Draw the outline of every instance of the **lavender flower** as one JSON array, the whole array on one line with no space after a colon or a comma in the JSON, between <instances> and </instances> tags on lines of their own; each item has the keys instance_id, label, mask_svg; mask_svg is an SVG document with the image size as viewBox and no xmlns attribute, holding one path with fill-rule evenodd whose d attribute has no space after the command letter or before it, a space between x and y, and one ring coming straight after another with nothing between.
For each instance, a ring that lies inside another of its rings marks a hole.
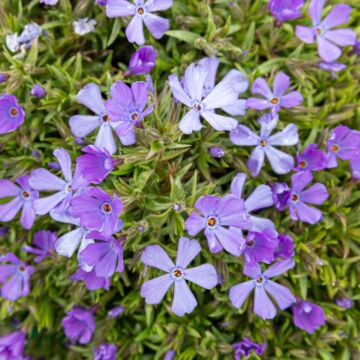
<instances>
[{"instance_id":1,"label":"lavender flower","mask_svg":"<svg viewBox=\"0 0 360 360\"><path fill-rule=\"evenodd\" d=\"M142 0L135 0L135 5L125 0L107 0L106 15L111 18L116 17L122 17L133 16L133 17L126 29L125 33L129 42L134 43L134 42L138 45L143 45L145 42L143 27L143 22L150 32L156 39L160 39L169 28L169 20L153 14L153 12L166 10L172 6L173 0L150 0L146 1Z\"/></svg>"},{"instance_id":2,"label":"lavender flower","mask_svg":"<svg viewBox=\"0 0 360 360\"><path fill-rule=\"evenodd\" d=\"M257 211L264 208L272 206L274 204L271 187L265 185L259 185L249 196L244 202L246 211L249 215L249 219L252 223L250 230L260 232L266 229L271 228L276 229L273 223L271 220L258 217L251 214L252 212ZM231 184L231 194L241 199L242 195L243 188L246 180L246 175L243 173L238 173L234 178Z\"/></svg>"},{"instance_id":3,"label":"lavender flower","mask_svg":"<svg viewBox=\"0 0 360 360\"><path fill-rule=\"evenodd\" d=\"M346 298L342 297L344 298L337 298L335 301L336 304L341 307L345 309L349 309L353 307L353 300L350 298Z\"/></svg>"},{"instance_id":4,"label":"lavender flower","mask_svg":"<svg viewBox=\"0 0 360 360\"><path fill-rule=\"evenodd\" d=\"M295 326L311 334L318 328L323 325L324 325L326 321L325 316L323 309L319 306L315 304L306 301L298 300L293 306L292 311L293 309L293 321Z\"/></svg>"},{"instance_id":5,"label":"lavender flower","mask_svg":"<svg viewBox=\"0 0 360 360\"><path fill-rule=\"evenodd\" d=\"M125 73L124 76L135 75L139 75L148 74L152 70L156 63L157 51L151 46L144 46L139 49L131 56L128 69Z\"/></svg>"},{"instance_id":6,"label":"lavender flower","mask_svg":"<svg viewBox=\"0 0 360 360\"><path fill-rule=\"evenodd\" d=\"M293 240L289 235L284 234L280 234L279 236L278 234L278 245L276 249L275 248L274 256L275 258L279 258L288 259L293 257L295 253L294 251L294 247Z\"/></svg>"},{"instance_id":7,"label":"lavender flower","mask_svg":"<svg viewBox=\"0 0 360 360\"><path fill-rule=\"evenodd\" d=\"M171 350L168 350L165 354L164 360L173 360L176 354L174 350L173 349L169 349Z\"/></svg>"},{"instance_id":8,"label":"lavender flower","mask_svg":"<svg viewBox=\"0 0 360 360\"><path fill-rule=\"evenodd\" d=\"M360 55L360 41L357 40L353 47L352 52L352 54L356 55Z\"/></svg>"},{"instance_id":9,"label":"lavender flower","mask_svg":"<svg viewBox=\"0 0 360 360\"><path fill-rule=\"evenodd\" d=\"M336 73L343 70L347 67L345 64L338 62L330 62L332 63L324 62L319 62L318 65L322 70L329 72L332 77L335 78L337 77Z\"/></svg>"},{"instance_id":10,"label":"lavender flower","mask_svg":"<svg viewBox=\"0 0 360 360\"><path fill-rule=\"evenodd\" d=\"M240 309L252 290L255 289L254 312L263 319L273 319L276 314L276 309L273 303L270 299L267 293L269 293L276 302L282 311L292 305L296 300L288 288L287 288L269 279L281 274L294 267L295 263L292 259L288 259L273 264L262 274L260 264L253 267L245 267L244 274L252 278L252 280L236 285L230 288L230 298L232 305L238 309Z\"/></svg>"},{"instance_id":11,"label":"lavender flower","mask_svg":"<svg viewBox=\"0 0 360 360\"><path fill-rule=\"evenodd\" d=\"M110 89L110 93L112 98L106 101L105 106L107 112L109 116L114 122L114 128L120 140L123 145L131 145L135 143L136 139L134 127L139 125L143 119L151 113L153 109L153 105L152 104L145 109L145 107L148 101L148 90L145 82L136 82L131 85L131 88L121 81L117 81Z\"/></svg>"},{"instance_id":12,"label":"lavender flower","mask_svg":"<svg viewBox=\"0 0 360 360\"><path fill-rule=\"evenodd\" d=\"M102 344L93 349L94 356L94 360L116 360L116 355L117 349L116 345L112 344Z\"/></svg>"},{"instance_id":13,"label":"lavender flower","mask_svg":"<svg viewBox=\"0 0 360 360\"><path fill-rule=\"evenodd\" d=\"M41 86L37 84L34 84L30 92L30 95L39 98L43 98L45 95L45 89Z\"/></svg>"},{"instance_id":14,"label":"lavender flower","mask_svg":"<svg viewBox=\"0 0 360 360\"><path fill-rule=\"evenodd\" d=\"M355 157L350 160L350 166L352 174L353 179L356 180L360 180L360 150L356 155Z\"/></svg>"},{"instance_id":15,"label":"lavender flower","mask_svg":"<svg viewBox=\"0 0 360 360\"><path fill-rule=\"evenodd\" d=\"M7 226L3 226L5 227L1 227L0 230L0 238L4 237L4 235L6 235L8 233L9 229Z\"/></svg>"},{"instance_id":16,"label":"lavender flower","mask_svg":"<svg viewBox=\"0 0 360 360\"><path fill-rule=\"evenodd\" d=\"M188 286L185 280L190 281L206 289L211 289L217 285L218 281L216 270L211 264L205 264L189 269L186 268L192 260L198 255L201 250L200 243L196 240L190 240L184 237L179 239L178 249L176 261L176 266L173 262L162 248L158 245L147 246L142 254L141 261L146 265L165 271L167 274L145 282L142 286L141 291L141 296L144 297L147 304L159 304L168 290L174 283L174 297L172 305L172 309L175 314L179 316L183 316L187 313L191 313L197 305L197 301Z\"/></svg>"},{"instance_id":17,"label":"lavender flower","mask_svg":"<svg viewBox=\"0 0 360 360\"><path fill-rule=\"evenodd\" d=\"M111 155L106 149L102 150L98 148L94 145L83 147L82 151L87 154L81 156L76 159L78 173L89 183L100 184L114 168L115 162Z\"/></svg>"},{"instance_id":18,"label":"lavender flower","mask_svg":"<svg viewBox=\"0 0 360 360\"><path fill-rule=\"evenodd\" d=\"M26 334L21 331L17 331L0 337L0 359L7 360L19 360L23 359L23 353L25 348Z\"/></svg>"},{"instance_id":19,"label":"lavender flower","mask_svg":"<svg viewBox=\"0 0 360 360\"><path fill-rule=\"evenodd\" d=\"M294 161L293 157L275 148L274 146L292 146L298 143L299 139L296 125L292 124L287 125L283 130L273 135L271 135L272 130L276 127L278 120L277 116L269 122L267 114L259 119L260 125L261 123L260 135L255 134L251 129L244 125L238 125L237 128L230 133L230 140L235 144L241 146L256 146L247 162L248 167L253 176L257 176L260 172L265 160L265 154L268 159L274 172L278 174L284 174L290 172L294 165Z\"/></svg>"},{"instance_id":20,"label":"lavender flower","mask_svg":"<svg viewBox=\"0 0 360 360\"><path fill-rule=\"evenodd\" d=\"M43 4L51 6L53 6L57 4L59 0L40 0L40 3Z\"/></svg>"},{"instance_id":21,"label":"lavender flower","mask_svg":"<svg viewBox=\"0 0 360 360\"><path fill-rule=\"evenodd\" d=\"M224 150L221 148L216 146L209 148L209 153L212 157L217 158L222 158L225 154Z\"/></svg>"},{"instance_id":22,"label":"lavender flower","mask_svg":"<svg viewBox=\"0 0 360 360\"><path fill-rule=\"evenodd\" d=\"M116 318L118 317L124 312L125 308L126 307L121 306L117 306L113 308L108 312L108 313L107 317L110 318Z\"/></svg>"},{"instance_id":23,"label":"lavender flower","mask_svg":"<svg viewBox=\"0 0 360 360\"><path fill-rule=\"evenodd\" d=\"M33 190L32 189L29 183L30 176L21 176L15 180L21 186L19 187L6 179L0 180L0 198L14 197L11 201L0 205L0 221L5 222L12 221L20 210L22 210L20 221L23 227L28 230L32 227L36 217L34 207L33 208L34 202L38 197L38 192Z\"/></svg>"},{"instance_id":24,"label":"lavender flower","mask_svg":"<svg viewBox=\"0 0 360 360\"><path fill-rule=\"evenodd\" d=\"M80 254L80 260L95 271L97 277L109 278L116 272L121 272L124 270L123 255L123 247L117 240L110 236L107 236L97 231L93 231L88 234L88 238L99 241L89 244Z\"/></svg>"},{"instance_id":25,"label":"lavender flower","mask_svg":"<svg viewBox=\"0 0 360 360\"><path fill-rule=\"evenodd\" d=\"M113 199L105 192L102 189L98 188L88 188L80 195L72 198L69 211L72 216L80 219L80 225L87 228L101 231L108 235L113 234L118 227L119 220L118 216L123 209L122 203L115 193L113 195Z\"/></svg>"},{"instance_id":26,"label":"lavender flower","mask_svg":"<svg viewBox=\"0 0 360 360\"><path fill-rule=\"evenodd\" d=\"M92 335L95 329L95 325L94 318L92 312L81 307L74 307L71 311L67 312L67 316L63 318L61 323L63 327L65 334L73 343L78 342L81 344L86 344L91 341Z\"/></svg>"},{"instance_id":27,"label":"lavender flower","mask_svg":"<svg viewBox=\"0 0 360 360\"><path fill-rule=\"evenodd\" d=\"M279 72L275 75L273 87L273 91L271 91L265 79L261 77L257 78L254 82L252 88L252 93L256 95L261 95L264 99L252 97L247 100L246 105L249 109L250 108L258 110L271 109L271 113L277 113L283 108L291 108L300 105L303 101L303 97L299 91L295 91L287 92L287 90L290 86L290 78L283 72Z\"/></svg>"},{"instance_id":28,"label":"lavender flower","mask_svg":"<svg viewBox=\"0 0 360 360\"><path fill-rule=\"evenodd\" d=\"M314 171L319 171L325 169L327 161L325 152L316 148L319 146L316 144L310 144L306 146L302 153L297 154L296 158L297 162L297 166L293 170L300 171L307 171L305 170Z\"/></svg>"},{"instance_id":29,"label":"lavender flower","mask_svg":"<svg viewBox=\"0 0 360 360\"><path fill-rule=\"evenodd\" d=\"M279 22L283 22L296 19L302 16L301 10L304 5L304 0L269 0L269 9L271 13Z\"/></svg>"},{"instance_id":30,"label":"lavender flower","mask_svg":"<svg viewBox=\"0 0 360 360\"><path fill-rule=\"evenodd\" d=\"M96 276L96 272L93 268L90 272L84 271L79 265L78 270L69 278L73 281L84 281L85 285L88 290L93 291L98 289L102 289L109 290L110 284L110 278L108 277L100 277Z\"/></svg>"},{"instance_id":31,"label":"lavender flower","mask_svg":"<svg viewBox=\"0 0 360 360\"><path fill-rule=\"evenodd\" d=\"M241 360L242 355L243 356L247 357L253 351L258 355L262 355L266 348L266 343L261 344L257 344L245 336L244 339L238 343L234 343L232 346L235 350L235 360Z\"/></svg>"},{"instance_id":32,"label":"lavender flower","mask_svg":"<svg viewBox=\"0 0 360 360\"><path fill-rule=\"evenodd\" d=\"M330 63L338 59L341 55L341 46L354 45L356 42L356 33L350 29L341 29L331 30L332 28L343 24L349 21L351 6L343 4L336 4L322 22L321 17L326 0L311 0L309 8L309 13L314 27L308 27L297 25L296 28L296 36L302 41L308 44L312 44L317 39L318 52L321 58L325 61Z\"/></svg>"},{"instance_id":33,"label":"lavender flower","mask_svg":"<svg viewBox=\"0 0 360 360\"><path fill-rule=\"evenodd\" d=\"M0 263L8 263L0 265L0 282L2 285L1 292L1 296L5 299L9 300L14 301L21 297L28 295L30 291L30 287L29 282L31 276L35 270L32 266L29 266L20 260L12 253L7 253L6 255L0 256Z\"/></svg>"},{"instance_id":34,"label":"lavender flower","mask_svg":"<svg viewBox=\"0 0 360 360\"><path fill-rule=\"evenodd\" d=\"M215 129L219 131L225 130L229 131L233 129L237 126L237 120L226 116L216 114L215 110L219 108L232 112L236 112L233 107L237 107L239 94L246 90L248 83L247 79L238 71L234 70L232 71L204 97L204 89L209 73L209 68L202 64L197 65L191 64L186 70L184 78L181 84L176 74L169 75L168 81L174 97L182 103L191 108L185 115L180 122L179 127L183 133L188 134L194 131L200 131L203 126L200 121L200 116L204 118Z\"/></svg>"},{"instance_id":35,"label":"lavender flower","mask_svg":"<svg viewBox=\"0 0 360 360\"><path fill-rule=\"evenodd\" d=\"M290 189L286 183L274 183L271 185L273 196L274 205L277 210L282 211L286 208L290 195Z\"/></svg>"},{"instance_id":36,"label":"lavender flower","mask_svg":"<svg viewBox=\"0 0 360 360\"><path fill-rule=\"evenodd\" d=\"M9 75L2 73L0 73L0 84L4 83L5 82L9 79Z\"/></svg>"},{"instance_id":37,"label":"lavender flower","mask_svg":"<svg viewBox=\"0 0 360 360\"><path fill-rule=\"evenodd\" d=\"M85 115L75 115L70 118L69 123L72 133L78 137L85 137L97 128L99 129L95 142L95 146L102 150L106 149L111 154L115 154L117 147L112 132L112 128L118 126L107 114L101 95L100 89L96 84L90 83L85 86L82 90L80 90L77 96L77 100L82 104L94 112L97 116Z\"/></svg>"},{"instance_id":38,"label":"lavender flower","mask_svg":"<svg viewBox=\"0 0 360 360\"><path fill-rule=\"evenodd\" d=\"M75 33L81 36L94 31L95 29L95 25L98 23L93 19L88 19L87 17L85 18L81 18L78 20L73 22L73 29Z\"/></svg>"},{"instance_id":39,"label":"lavender flower","mask_svg":"<svg viewBox=\"0 0 360 360\"><path fill-rule=\"evenodd\" d=\"M40 26L37 24L32 22L32 23L25 25L24 29L20 35L16 33L10 34L6 36L6 44L8 48L11 52L15 52L19 50L29 49L36 40L41 34L42 31Z\"/></svg>"},{"instance_id":40,"label":"lavender flower","mask_svg":"<svg viewBox=\"0 0 360 360\"><path fill-rule=\"evenodd\" d=\"M71 159L69 154L64 148L59 148L54 150L53 154L57 159L65 180L62 179L54 175L44 168L37 169L32 171L29 183L32 188L39 191L56 191L55 194L35 200L33 206L37 214L44 215L56 208L65 210L69 204L69 203L74 191L78 190L86 184L85 180L77 174L72 175L71 164Z\"/></svg>"},{"instance_id":41,"label":"lavender flower","mask_svg":"<svg viewBox=\"0 0 360 360\"><path fill-rule=\"evenodd\" d=\"M35 233L34 235L33 244L35 246L30 246L26 245L21 248L26 252L31 253L37 255L34 259L35 263L39 263L52 254L55 250L55 243L57 239L57 234L54 232L43 230Z\"/></svg>"},{"instance_id":42,"label":"lavender flower","mask_svg":"<svg viewBox=\"0 0 360 360\"><path fill-rule=\"evenodd\" d=\"M219 252L223 248L230 253L236 256L241 255L241 249L242 239L237 233L232 230L233 228L242 229L251 229L251 222L245 208L244 201L231 195L222 198L215 196L206 195L199 198L194 205L195 208L201 215L196 212L192 212L185 223L185 227L188 233L193 237L203 230L208 242L209 249L213 253Z\"/></svg>"},{"instance_id":43,"label":"lavender flower","mask_svg":"<svg viewBox=\"0 0 360 360\"><path fill-rule=\"evenodd\" d=\"M97 5L102 6L106 6L107 4L107 0L97 0L95 1Z\"/></svg>"},{"instance_id":44,"label":"lavender flower","mask_svg":"<svg viewBox=\"0 0 360 360\"><path fill-rule=\"evenodd\" d=\"M327 165L328 168L333 168L338 166L337 157L343 160L350 160L356 158L360 147L360 132L354 130L344 125L340 125L333 129L330 137L327 143L328 152Z\"/></svg>"},{"instance_id":45,"label":"lavender flower","mask_svg":"<svg viewBox=\"0 0 360 360\"><path fill-rule=\"evenodd\" d=\"M19 105L15 96L5 93L0 95L0 116L1 120L0 125L0 134L10 133L20 127L23 123L25 118L25 114L22 107Z\"/></svg>"}]
</instances>

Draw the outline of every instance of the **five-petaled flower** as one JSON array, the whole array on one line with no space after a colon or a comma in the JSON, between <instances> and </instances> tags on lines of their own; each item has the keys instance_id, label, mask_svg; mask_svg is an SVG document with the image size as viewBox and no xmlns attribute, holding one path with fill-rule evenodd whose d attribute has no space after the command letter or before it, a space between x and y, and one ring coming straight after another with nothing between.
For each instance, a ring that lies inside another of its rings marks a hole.
<instances>
[{"instance_id":1,"label":"five-petaled flower","mask_svg":"<svg viewBox=\"0 0 360 360\"><path fill-rule=\"evenodd\" d=\"M25 118L25 114L22 107L18 104L17 99L15 96L5 93L0 95L0 134L8 133L13 131L20 127L23 123Z\"/></svg>"},{"instance_id":2,"label":"five-petaled flower","mask_svg":"<svg viewBox=\"0 0 360 360\"><path fill-rule=\"evenodd\" d=\"M33 246L25 245L22 249L28 253L35 254L36 256L34 260L35 263L38 263L42 261L47 257L51 255L55 250L55 243L57 239L57 233L45 230L41 230L34 234L33 242Z\"/></svg>"},{"instance_id":3,"label":"five-petaled flower","mask_svg":"<svg viewBox=\"0 0 360 360\"><path fill-rule=\"evenodd\" d=\"M307 301L303 301L299 299L292 307L293 313L293 321L295 326L311 334L318 328L325 324L326 320L324 311L321 306L311 303Z\"/></svg>"}]
</instances>

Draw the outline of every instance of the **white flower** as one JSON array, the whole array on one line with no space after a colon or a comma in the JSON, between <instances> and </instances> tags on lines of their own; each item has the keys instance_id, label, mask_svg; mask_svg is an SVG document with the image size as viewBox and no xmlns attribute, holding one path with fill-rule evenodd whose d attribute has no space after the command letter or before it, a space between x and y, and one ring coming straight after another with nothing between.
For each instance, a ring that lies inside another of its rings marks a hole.
<instances>
[{"instance_id":1,"label":"white flower","mask_svg":"<svg viewBox=\"0 0 360 360\"><path fill-rule=\"evenodd\" d=\"M94 31L96 23L96 21L92 19L90 20L87 19L89 18L82 18L77 21L74 21L73 24L73 28L75 33L82 36L82 35L86 35L84 34Z\"/></svg>"}]
</instances>

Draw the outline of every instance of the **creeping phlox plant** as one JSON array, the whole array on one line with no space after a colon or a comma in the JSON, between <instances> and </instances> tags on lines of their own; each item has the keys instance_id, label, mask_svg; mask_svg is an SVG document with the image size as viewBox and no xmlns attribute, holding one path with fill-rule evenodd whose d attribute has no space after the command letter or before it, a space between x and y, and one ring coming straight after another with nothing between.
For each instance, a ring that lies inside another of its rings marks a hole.
<instances>
[{"instance_id":1,"label":"creeping phlox plant","mask_svg":"<svg viewBox=\"0 0 360 360\"><path fill-rule=\"evenodd\" d=\"M36 359L146 359L243 358L251 355L268 359L357 359L360 349L357 337L360 312L353 306L360 296L357 288L360 230L360 172L359 31L360 8L358 1L295 0L245 1L145 0L86 0L75 3L68 0L3 0L0 5L0 146L1 170L0 189L0 289L1 301L0 358L5 360Z\"/></svg>"}]
</instances>

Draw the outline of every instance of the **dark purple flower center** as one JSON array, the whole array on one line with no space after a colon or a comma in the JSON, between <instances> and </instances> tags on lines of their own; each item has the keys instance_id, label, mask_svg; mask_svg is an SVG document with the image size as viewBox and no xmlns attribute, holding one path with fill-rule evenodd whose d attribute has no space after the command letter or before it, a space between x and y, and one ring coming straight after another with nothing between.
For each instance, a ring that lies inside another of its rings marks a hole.
<instances>
[{"instance_id":1,"label":"dark purple flower center","mask_svg":"<svg viewBox=\"0 0 360 360\"><path fill-rule=\"evenodd\" d=\"M340 148L339 145L335 144L331 146L331 150L335 153L337 153L338 152Z\"/></svg>"},{"instance_id":2,"label":"dark purple flower center","mask_svg":"<svg viewBox=\"0 0 360 360\"><path fill-rule=\"evenodd\" d=\"M179 278L182 277L183 274L181 269L176 268L176 269L173 270L173 275L175 278Z\"/></svg>"},{"instance_id":3,"label":"dark purple flower center","mask_svg":"<svg viewBox=\"0 0 360 360\"><path fill-rule=\"evenodd\" d=\"M262 139L260 142L260 146L265 147L267 146L267 140L266 139Z\"/></svg>"},{"instance_id":4,"label":"dark purple flower center","mask_svg":"<svg viewBox=\"0 0 360 360\"><path fill-rule=\"evenodd\" d=\"M217 223L217 219L214 217L209 217L207 221L208 226L210 227L214 227Z\"/></svg>"},{"instance_id":5,"label":"dark purple flower center","mask_svg":"<svg viewBox=\"0 0 360 360\"><path fill-rule=\"evenodd\" d=\"M102 118L103 122L107 123L111 120L110 119L108 115L104 115Z\"/></svg>"},{"instance_id":6,"label":"dark purple flower center","mask_svg":"<svg viewBox=\"0 0 360 360\"><path fill-rule=\"evenodd\" d=\"M111 204L107 203L104 203L102 206L102 211L106 214L110 214L112 212L112 208Z\"/></svg>"},{"instance_id":7,"label":"dark purple flower center","mask_svg":"<svg viewBox=\"0 0 360 360\"><path fill-rule=\"evenodd\" d=\"M136 112L132 112L134 113L131 113L130 117L133 121L137 121L139 118L139 114Z\"/></svg>"},{"instance_id":8,"label":"dark purple flower center","mask_svg":"<svg viewBox=\"0 0 360 360\"><path fill-rule=\"evenodd\" d=\"M292 194L291 196L291 200L294 201L294 202L299 200L299 196L296 194Z\"/></svg>"},{"instance_id":9,"label":"dark purple flower center","mask_svg":"<svg viewBox=\"0 0 360 360\"><path fill-rule=\"evenodd\" d=\"M139 15L143 15L145 11L143 7L138 7L137 10L137 14Z\"/></svg>"},{"instance_id":10,"label":"dark purple flower center","mask_svg":"<svg viewBox=\"0 0 360 360\"><path fill-rule=\"evenodd\" d=\"M10 109L10 115L14 117L18 115L18 110L17 109L13 107L13 108Z\"/></svg>"},{"instance_id":11,"label":"dark purple flower center","mask_svg":"<svg viewBox=\"0 0 360 360\"><path fill-rule=\"evenodd\" d=\"M274 97L271 101L271 102L273 105L277 105L279 103L279 99L276 97Z\"/></svg>"},{"instance_id":12,"label":"dark purple flower center","mask_svg":"<svg viewBox=\"0 0 360 360\"><path fill-rule=\"evenodd\" d=\"M22 194L23 198L26 199L30 197L30 193L27 191L23 191Z\"/></svg>"},{"instance_id":13,"label":"dark purple flower center","mask_svg":"<svg viewBox=\"0 0 360 360\"><path fill-rule=\"evenodd\" d=\"M18 267L19 271L24 272L25 270L25 266L23 265L21 265Z\"/></svg>"},{"instance_id":14,"label":"dark purple flower center","mask_svg":"<svg viewBox=\"0 0 360 360\"><path fill-rule=\"evenodd\" d=\"M256 280L256 281L258 284L262 284L264 282L264 278L262 277L258 277Z\"/></svg>"},{"instance_id":15,"label":"dark purple flower center","mask_svg":"<svg viewBox=\"0 0 360 360\"><path fill-rule=\"evenodd\" d=\"M201 111L201 105L198 103L197 103L192 107L197 111Z\"/></svg>"},{"instance_id":16,"label":"dark purple flower center","mask_svg":"<svg viewBox=\"0 0 360 360\"><path fill-rule=\"evenodd\" d=\"M306 167L307 165L307 163L303 160L301 161L300 161L298 165L300 169L301 168L302 169Z\"/></svg>"},{"instance_id":17,"label":"dark purple flower center","mask_svg":"<svg viewBox=\"0 0 360 360\"><path fill-rule=\"evenodd\" d=\"M256 242L252 239L248 239L246 242L246 244L248 247L252 247L255 243Z\"/></svg>"}]
</instances>

